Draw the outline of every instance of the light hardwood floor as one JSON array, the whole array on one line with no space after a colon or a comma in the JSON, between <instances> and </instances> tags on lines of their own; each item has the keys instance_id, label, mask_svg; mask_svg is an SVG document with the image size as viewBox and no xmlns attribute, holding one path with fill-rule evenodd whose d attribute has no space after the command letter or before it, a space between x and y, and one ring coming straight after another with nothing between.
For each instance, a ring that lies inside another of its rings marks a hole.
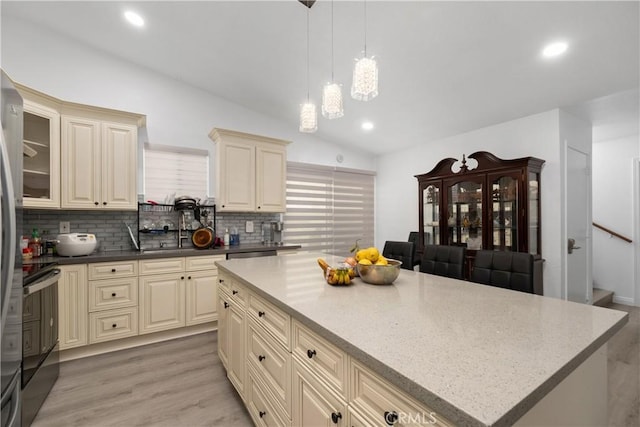
<instances>
[{"instance_id":1,"label":"light hardwood floor","mask_svg":"<svg viewBox=\"0 0 640 427\"><path fill-rule=\"evenodd\" d=\"M217 334L214 332L62 363L60 377L33 424L34 427L71 426L86 427L111 426L165 426L170 427L221 426L238 427L253 426L251 419L227 378L217 354ZM640 425L639 411L640 407L640 308L611 303L610 308L626 311L630 314L630 321L609 343L608 365L609 379L609 427L627 427Z\"/></svg>"},{"instance_id":2,"label":"light hardwood floor","mask_svg":"<svg viewBox=\"0 0 640 427\"><path fill-rule=\"evenodd\" d=\"M103 426L165 426L169 427L214 426L253 426L250 416L227 378L223 367L217 355L217 333L212 332L165 342L62 363L59 378L32 425L33 427L70 426L94 427Z\"/></svg>"}]
</instances>

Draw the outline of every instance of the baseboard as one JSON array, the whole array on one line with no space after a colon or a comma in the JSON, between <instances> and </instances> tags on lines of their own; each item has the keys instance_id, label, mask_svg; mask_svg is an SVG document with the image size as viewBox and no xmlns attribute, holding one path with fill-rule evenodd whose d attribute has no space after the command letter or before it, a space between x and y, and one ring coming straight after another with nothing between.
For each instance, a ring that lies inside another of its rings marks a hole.
<instances>
[{"instance_id":1,"label":"baseboard","mask_svg":"<svg viewBox=\"0 0 640 427\"><path fill-rule=\"evenodd\" d=\"M101 343L78 347L60 351L60 361L63 362L106 353L170 340L217 330L217 321L197 325L147 334Z\"/></svg>"},{"instance_id":2,"label":"baseboard","mask_svg":"<svg viewBox=\"0 0 640 427\"><path fill-rule=\"evenodd\" d=\"M613 300L614 304L615 303L632 306L640 306L640 304L635 304L633 300L633 298L626 297L622 297L614 295Z\"/></svg>"}]
</instances>

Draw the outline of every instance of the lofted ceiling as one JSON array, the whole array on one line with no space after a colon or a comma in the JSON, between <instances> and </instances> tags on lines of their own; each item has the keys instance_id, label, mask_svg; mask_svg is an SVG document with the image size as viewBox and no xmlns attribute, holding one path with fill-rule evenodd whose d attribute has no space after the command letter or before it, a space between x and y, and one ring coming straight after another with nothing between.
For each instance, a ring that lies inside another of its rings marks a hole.
<instances>
[{"instance_id":1,"label":"lofted ceiling","mask_svg":"<svg viewBox=\"0 0 640 427\"><path fill-rule=\"evenodd\" d=\"M431 141L559 107L583 116L599 126L596 138L608 138L638 131L638 93L640 70L639 2L621 1L539 1L533 2L367 1L367 51L379 59L380 95L370 102L358 102L349 97L353 62L364 46L364 3L360 1L334 1L334 79L343 85L345 116L340 119L329 120L319 117L318 138L378 154ZM297 130L299 106L306 99L306 13L310 12L310 96L319 105L322 85L331 79L331 1L317 0L310 10L296 0L276 1L164 1L118 2L74 1L16 2L3 0L2 7L3 20L15 16L56 31L99 50L156 71L252 109L280 119ZM564 56L547 61L539 55L544 44L559 39L566 40L570 47ZM133 28L121 16L126 9L138 12L147 21L144 29ZM373 121L375 128L367 132L360 129L363 120Z\"/></svg>"}]
</instances>

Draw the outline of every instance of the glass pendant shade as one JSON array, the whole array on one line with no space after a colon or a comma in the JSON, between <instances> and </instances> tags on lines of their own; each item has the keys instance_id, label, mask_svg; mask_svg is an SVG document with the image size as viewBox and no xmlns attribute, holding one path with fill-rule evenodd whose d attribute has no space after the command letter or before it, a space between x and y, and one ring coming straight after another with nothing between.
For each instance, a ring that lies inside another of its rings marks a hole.
<instances>
[{"instance_id":1,"label":"glass pendant shade","mask_svg":"<svg viewBox=\"0 0 640 427\"><path fill-rule=\"evenodd\" d=\"M341 84L333 83L328 83L323 87L322 106L322 115L326 118L330 119L339 118L344 116L342 92Z\"/></svg>"},{"instance_id":2,"label":"glass pendant shade","mask_svg":"<svg viewBox=\"0 0 640 427\"><path fill-rule=\"evenodd\" d=\"M317 112L316 105L310 102L307 102L302 105L300 115L300 123L299 130L300 132L311 133L317 131Z\"/></svg>"},{"instance_id":3,"label":"glass pendant shade","mask_svg":"<svg viewBox=\"0 0 640 427\"><path fill-rule=\"evenodd\" d=\"M351 94L352 98L361 101L367 101L375 98L378 94L378 69L376 60L372 57L370 58L366 57L357 60L354 67Z\"/></svg>"}]
</instances>

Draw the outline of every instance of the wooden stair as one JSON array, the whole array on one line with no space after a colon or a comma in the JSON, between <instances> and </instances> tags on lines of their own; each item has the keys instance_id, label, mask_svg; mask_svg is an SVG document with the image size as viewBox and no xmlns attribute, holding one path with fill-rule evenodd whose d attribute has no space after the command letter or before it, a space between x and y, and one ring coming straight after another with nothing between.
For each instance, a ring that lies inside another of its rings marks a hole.
<instances>
[{"instance_id":1,"label":"wooden stair","mask_svg":"<svg viewBox=\"0 0 640 427\"><path fill-rule=\"evenodd\" d=\"M593 288L593 301L592 305L597 306L607 306L613 302L613 292L597 288Z\"/></svg>"}]
</instances>

